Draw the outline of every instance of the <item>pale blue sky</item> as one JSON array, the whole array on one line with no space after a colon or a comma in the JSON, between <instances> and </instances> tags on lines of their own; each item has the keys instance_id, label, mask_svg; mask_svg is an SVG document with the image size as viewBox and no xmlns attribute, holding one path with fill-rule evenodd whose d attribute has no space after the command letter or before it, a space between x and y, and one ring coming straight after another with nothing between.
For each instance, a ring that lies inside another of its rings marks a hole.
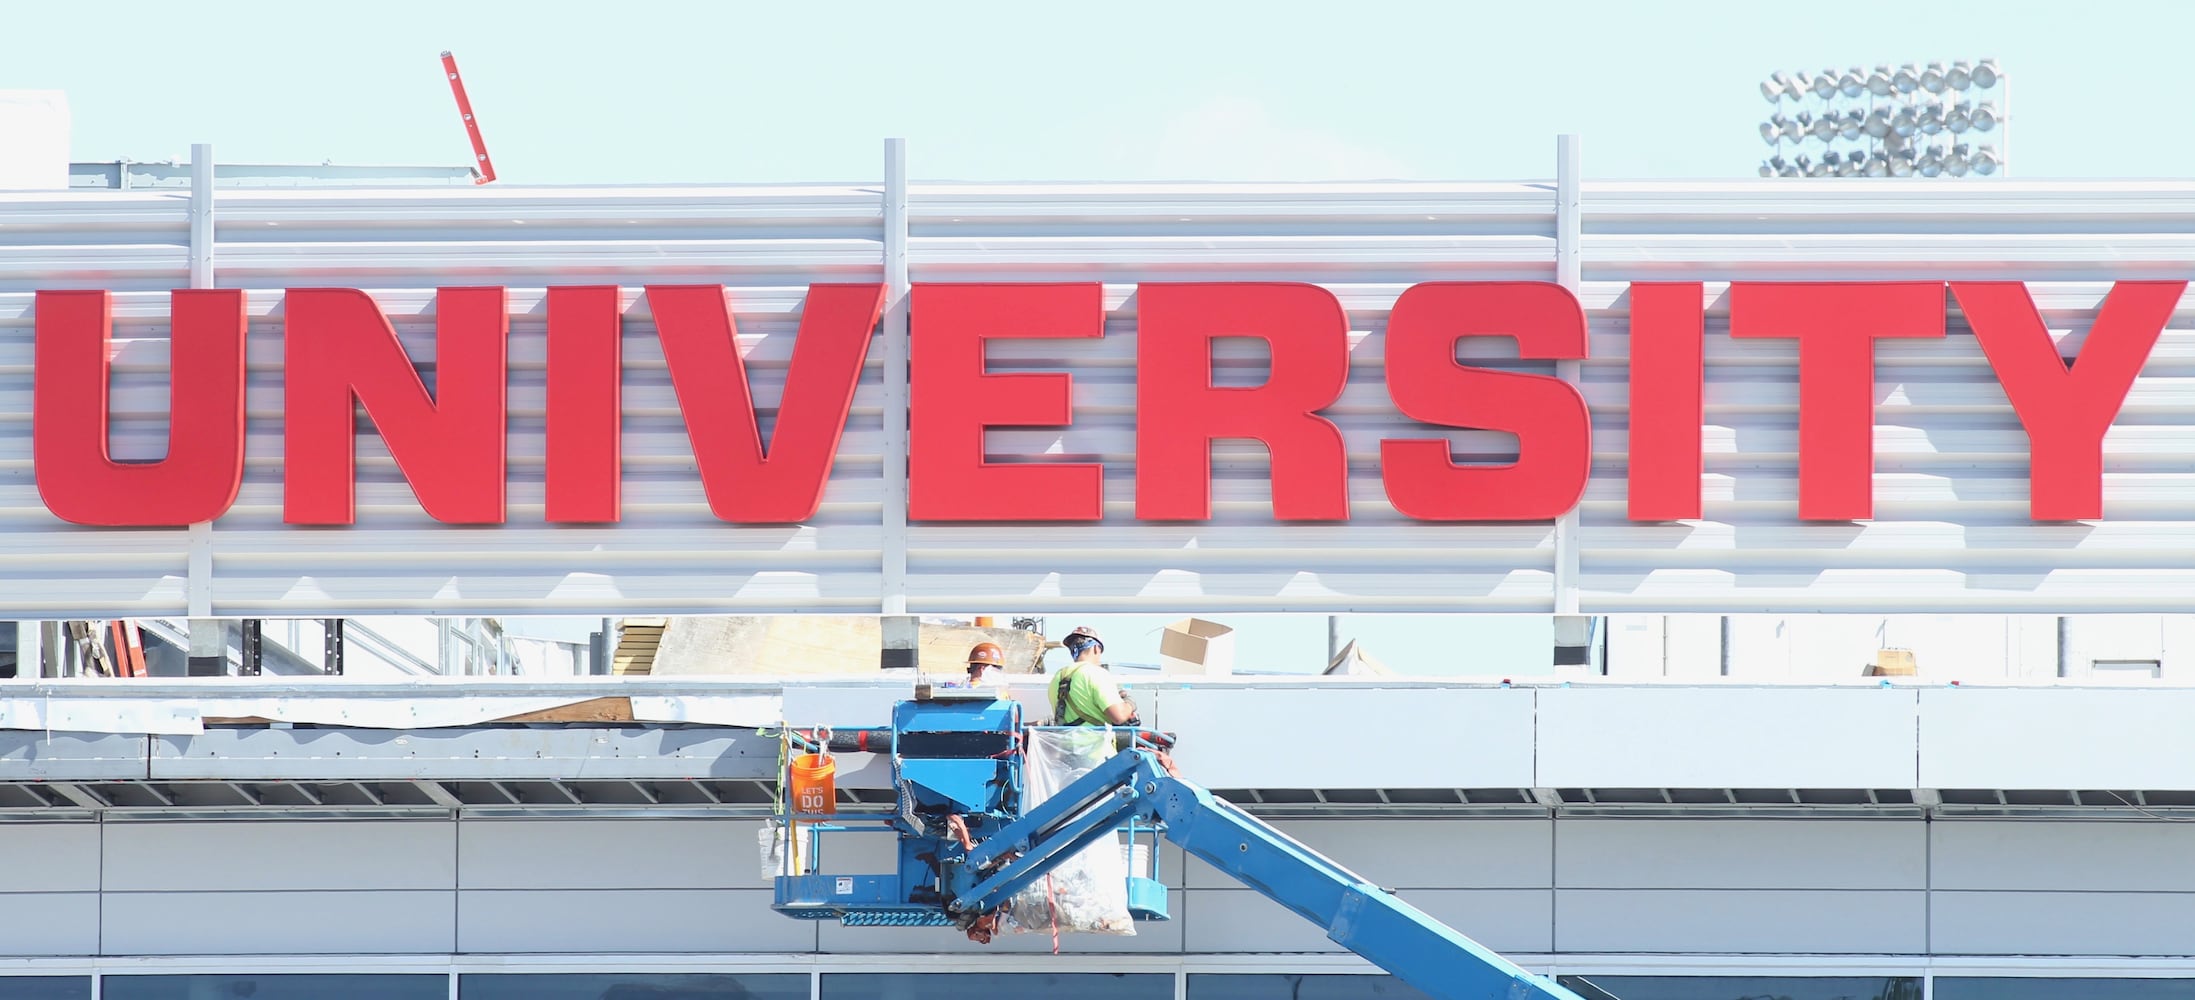
<instances>
[{"instance_id":1,"label":"pale blue sky","mask_svg":"<svg viewBox=\"0 0 2195 1000\"><path fill-rule=\"evenodd\" d=\"M1765 149L1753 129L1767 110L1754 85L1770 71L1996 55L2016 80L2016 168L2021 177L2183 175L2195 149L2195 131L2173 127L2195 7L2187 2L1667 3L1151 3L460 3L381 0L366 5L115 0L94 5L0 0L0 88L61 88L71 93L78 158L185 156L191 142L212 142L225 162L462 163L470 156L436 57L446 47L458 55L501 175L512 183L621 183L681 180L875 180L882 136L907 137L913 176L934 179L1155 179L1508 178L1548 176L1556 132L1581 132L1589 177L1729 177L1749 175Z\"/></svg>"},{"instance_id":2,"label":"pale blue sky","mask_svg":"<svg viewBox=\"0 0 2195 1000\"><path fill-rule=\"evenodd\" d=\"M1586 175L1597 178L1747 177L1766 152L1754 129L1770 110L1755 86L1770 71L1997 56L2014 80L2015 169L2020 178L2185 176L2195 158L2195 130L2174 127L2195 13L2191 2L1670 3L1152 3L460 3L383 0L361 5L113 0L94 5L0 0L0 88L64 89L71 95L76 159L180 159L193 142L212 142L223 162L463 164L470 154L436 57L455 51L504 183L876 180L884 136L908 138L912 175L926 180L1492 178L1549 177L1556 133L1582 133ZM1548 622L1536 617L1349 616L1346 631L1389 664L1410 673L1547 673ZM1229 616L1243 632L1242 665L1307 671L1323 664L1326 622L1319 616ZM1100 627L1118 660L1154 660L1160 616L1088 616L1054 623Z\"/></svg>"}]
</instances>

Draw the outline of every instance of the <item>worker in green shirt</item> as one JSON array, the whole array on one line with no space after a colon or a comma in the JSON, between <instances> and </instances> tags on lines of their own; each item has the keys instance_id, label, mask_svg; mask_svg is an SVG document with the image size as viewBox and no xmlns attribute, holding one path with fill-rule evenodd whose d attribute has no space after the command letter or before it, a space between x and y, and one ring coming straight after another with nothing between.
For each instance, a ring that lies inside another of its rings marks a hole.
<instances>
[{"instance_id":1,"label":"worker in green shirt","mask_svg":"<svg viewBox=\"0 0 2195 1000\"><path fill-rule=\"evenodd\" d=\"M1054 708L1053 724L1061 726L1125 726L1138 724L1136 704L1123 693L1117 679L1099 662L1105 645L1089 628L1077 628L1061 642L1072 662L1051 677L1048 684L1048 699Z\"/></svg>"}]
</instances>

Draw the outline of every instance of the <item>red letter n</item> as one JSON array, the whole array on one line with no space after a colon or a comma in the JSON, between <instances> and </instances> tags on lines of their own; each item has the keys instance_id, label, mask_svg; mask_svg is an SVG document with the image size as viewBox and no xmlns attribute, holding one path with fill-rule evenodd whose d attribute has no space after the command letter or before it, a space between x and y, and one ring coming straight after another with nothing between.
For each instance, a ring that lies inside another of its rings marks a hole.
<instances>
[{"instance_id":1,"label":"red letter n","mask_svg":"<svg viewBox=\"0 0 2195 1000\"><path fill-rule=\"evenodd\" d=\"M1348 321L1336 297L1321 286L1289 283L1141 284L1138 294L1136 514L1143 520L1207 520L1211 515L1212 440L1256 439L1269 449L1273 514L1280 520L1347 520L1349 511L1347 455L1340 429L1316 412L1338 401L1348 374ZM1224 337L1255 337L1268 342L1271 374L1266 384L1246 388L1213 386L1213 340Z\"/></svg>"},{"instance_id":2,"label":"red letter n","mask_svg":"<svg viewBox=\"0 0 2195 1000\"><path fill-rule=\"evenodd\" d=\"M615 286L553 287L547 290L547 345L545 481L545 519L552 523L614 523L621 519L621 291Z\"/></svg>"},{"instance_id":3,"label":"red letter n","mask_svg":"<svg viewBox=\"0 0 2195 1000\"><path fill-rule=\"evenodd\" d=\"M215 520L233 504L240 487L244 457L245 299L243 291L202 289L171 291L169 444L165 458L156 462L116 462L108 453L111 301L107 291L38 291L35 298L32 434L35 483L46 507L64 521L97 526L178 526Z\"/></svg>"},{"instance_id":4,"label":"red letter n","mask_svg":"<svg viewBox=\"0 0 2195 1000\"><path fill-rule=\"evenodd\" d=\"M1554 519L1576 505L1586 486L1591 466L1591 423L1586 403L1576 386L1552 376L1489 370L1459 364L1456 351L1459 338L1504 335L1517 341L1520 357L1528 359L1583 359L1587 352L1586 318L1574 294L1557 284L1540 282L1428 282L1408 288L1393 305L1386 334L1385 369L1390 394L1402 414L1430 424L1506 431L1517 435L1520 450L1516 462L1498 466L1457 465L1447 440L1395 439L1381 441L1381 470L1388 496L1399 512L1418 520L1493 521Z\"/></svg>"},{"instance_id":5,"label":"red letter n","mask_svg":"<svg viewBox=\"0 0 2195 1000\"><path fill-rule=\"evenodd\" d=\"M363 406L424 511L445 523L493 524L505 521L507 306L504 288L441 288L436 297L435 387L431 395L381 310L364 292L346 289L293 289L287 295L285 333L285 522L295 524L350 525L355 519L355 448L354 401Z\"/></svg>"},{"instance_id":6,"label":"red letter n","mask_svg":"<svg viewBox=\"0 0 2195 1000\"><path fill-rule=\"evenodd\" d=\"M1806 520L1857 520L1872 517L1874 341L1883 338L1941 338L1944 334L1944 285L1940 282L1790 283L1739 281L1731 286L1731 336L1740 338L1791 337L1799 339L1799 518Z\"/></svg>"},{"instance_id":7,"label":"red letter n","mask_svg":"<svg viewBox=\"0 0 2195 1000\"><path fill-rule=\"evenodd\" d=\"M735 343L736 331L721 285L648 286L646 292L711 511L719 519L736 523L795 523L813 517L820 504L885 296L881 284L810 285L766 453L745 365Z\"/></svg>"},{"instance_id":8,"label":"red letter n","mask_svg":"<svg viewBox=\"0 0 2195 1000\"><path fill-rule=\"evenodd\" d=\"M2031 441L2031 518L2046 521L2102 518L2102 442L2155 343L2187 289L2184 281L2118 282L2105 299L2075 364L2066 364L2022 282L1953 282L1950 286Z\"/></svg>"},{"instance_id":9,"label":"red letter n","mask_svg":"<svg viewBox=\"0 0 2195 1000\"><path fill-rule=\"evenodd\" d=\"M1101 283L1060 284L915 284L911 293L911 440L909 459L909 517L920 521L1093 521L1103 518L1103 466L1093 463L988 462L984 436L988 427L1063 427L1071 423L1072 376L1064 372L995 374L984 372L987 341L1010 338L1102 338L1104 319Z\"/></svg>"}]
</instances>

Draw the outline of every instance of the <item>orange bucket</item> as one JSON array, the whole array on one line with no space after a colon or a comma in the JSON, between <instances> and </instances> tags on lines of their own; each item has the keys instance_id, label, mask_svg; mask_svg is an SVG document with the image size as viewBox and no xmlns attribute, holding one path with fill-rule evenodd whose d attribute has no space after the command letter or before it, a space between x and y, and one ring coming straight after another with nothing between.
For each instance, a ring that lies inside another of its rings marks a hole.
<instances>
[{"instance_id":1,"label":"orange bucket","mask_svg":"<svg viewBox=\"0 0 2195 1000\"><path fill-rule=\"evenodd\" d=\"M795 813L803 814L835 814L835 759L819 754L810 753L797 756L791 762L790 771Z\"/></svg>"}]
</instances>

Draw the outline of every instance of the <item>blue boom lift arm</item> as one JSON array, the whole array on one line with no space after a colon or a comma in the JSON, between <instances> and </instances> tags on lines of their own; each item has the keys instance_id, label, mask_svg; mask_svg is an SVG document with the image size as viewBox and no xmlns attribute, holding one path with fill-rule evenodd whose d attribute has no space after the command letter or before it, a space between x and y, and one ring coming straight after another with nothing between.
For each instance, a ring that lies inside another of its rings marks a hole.
<instances>
[{"instance_id":1,"label":"blue boom lift arm","mask_svg":"<svg viewBox=\"0 0 2195 1000\"><path fill-rule=\"evenodd\" d=\"M846 751L890 748L900 806L879 828L899 834L899 871L886 875L782 874L777 880L775 909L790 916L865 926L983 926L1012 897L1088 847L1117 839L1122 827L1156 829L1191 854L1326 930L1327 937L1437 1000L1580 1000L1567 989L1505 960L1409 904L1174 773L1170 761L1139 737L1039 804L1021 810L1020 713L1008 702L967 697L900 702L891 728L831 741ZM1127 884L1130 910L1140 919L1165 919L1165 887L1132 874ZM824 816L793 816L813 829L841 829Z\"/></svg>"},{"instance_id":2,"label":"blue boom lift arm","mask_svg":"<svg viewBox=\"0 0 2195 1000\"><path fill-rule=\"evenodd\" d=\"M1172 775L1153 752L1139 748L1120 753L968 852L964 864L946 870L950 913L986 913L1090 844L1109 837L1130 820L1163 824L1164 835L1184 850L1324 929L1330 939L1438 1000L1578 1000L1569 990L1508 962L1391 893L1322 856L1191 782Z\"/></svg>"}]
</instances>

